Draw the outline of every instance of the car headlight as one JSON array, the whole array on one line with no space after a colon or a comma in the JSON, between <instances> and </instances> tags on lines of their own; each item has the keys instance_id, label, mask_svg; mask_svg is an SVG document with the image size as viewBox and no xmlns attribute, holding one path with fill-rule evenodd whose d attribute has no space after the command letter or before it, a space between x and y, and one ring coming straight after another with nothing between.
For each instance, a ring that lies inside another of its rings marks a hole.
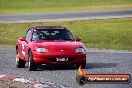
<instances>
[{"instance_id":1,"label":"car headlight","mask_svg":"<svg viewBox=\"0 0 132 88\"><path fill-rule=\"evenodd\" d=\"M49 51L45 48L36 48L36 52L46 52Z\"/></svg>"},{"instance_id":2,"label":"car headlight","mask_svg":"<svg viewBox=\"0 0 132 88\"><path fill-rule=\"evenodd\" d=\"M77 52L86 53L86 50L83 48L76 48L75 51Z\"/></svg>"}]
</instances>

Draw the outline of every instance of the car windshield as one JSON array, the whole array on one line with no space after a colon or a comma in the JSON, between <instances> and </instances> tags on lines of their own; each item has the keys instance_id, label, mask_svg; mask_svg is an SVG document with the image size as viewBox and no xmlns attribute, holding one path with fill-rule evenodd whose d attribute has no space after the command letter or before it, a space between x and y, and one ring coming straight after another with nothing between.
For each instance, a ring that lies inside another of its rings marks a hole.
<instances>
[{"instance_id":1,"label":"car windshield","mask_svg":"<svg viewBox=\"0 0 132 88\"><path fill-rule=\"evenodd\" d=\"M70 31L68 30L54 29L46 29L42 30L38 29L40 30L34 30L33 33L32 37L32 41L43 40L69 40L73 41L74 39Z\"/></svg>"}]
</instances>

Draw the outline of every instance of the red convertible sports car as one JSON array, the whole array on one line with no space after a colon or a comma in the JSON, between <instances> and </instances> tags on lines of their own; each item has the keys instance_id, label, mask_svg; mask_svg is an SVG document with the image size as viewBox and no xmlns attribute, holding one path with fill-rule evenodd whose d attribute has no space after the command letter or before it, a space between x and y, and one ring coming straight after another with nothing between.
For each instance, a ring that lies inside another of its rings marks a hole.
<instances>
[{"instance_id":1,"label":"red convertible sports car","mask_svg":"<svg viewBox=\"0 0 132 88\"><path fill-rule=\"evenodd\" d=\"M25 63L28 62L28 68L30 71L35 70L37 70L38 65L44 64L53 65L71 65L76 64L77 69L81 64L82 68L85 68L86 62L86 50L84 44L81 43L79 37L74 39L73 35L72 34L67 28L59 26L37 26L29 29L24 37L20 37L17 42L16 47L16 65L18 68L22 68L25 67Z\"/></svg>"}]
</instances>

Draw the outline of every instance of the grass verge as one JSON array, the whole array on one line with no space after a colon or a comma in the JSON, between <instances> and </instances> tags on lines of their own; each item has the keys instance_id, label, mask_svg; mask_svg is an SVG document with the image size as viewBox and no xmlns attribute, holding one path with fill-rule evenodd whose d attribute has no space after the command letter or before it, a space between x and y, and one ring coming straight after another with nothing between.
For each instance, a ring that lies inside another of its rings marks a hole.
<instances>
[{"instance_id":1,"label":"grass verge","mask_svg":"<svg viewBox=\"0 0 132 88\"><path fill-rule=\"evenodd\" d=\"M82 40L82 42L87 46L85 47L92 48L98 48L115 49L121 49L126 50L124 49L131 50L132 50L132 18L125 18L123 19L116 19L98 20L80 21L61 22L50 22L44 23L46 22L34 23L0 23L0 45L15 45L15 44L17 40L20 36L24 36L28 28L32 26L38 26L51 25L64 26L70 29L74 36L80 36Z\"/></svg>"},{"instance_id":2,"label":"grass verge","mask_svg":"<svg viewBox=\"0 0 132 88\"><path fill-rule=\"evenodd\" d=\"M131 9L132 7L132 0L0 0L0 13L25 13L42 12L58 12L71 11L75 11L92 10L98 10L115 9Z\"/></svg>"}]
</instances>

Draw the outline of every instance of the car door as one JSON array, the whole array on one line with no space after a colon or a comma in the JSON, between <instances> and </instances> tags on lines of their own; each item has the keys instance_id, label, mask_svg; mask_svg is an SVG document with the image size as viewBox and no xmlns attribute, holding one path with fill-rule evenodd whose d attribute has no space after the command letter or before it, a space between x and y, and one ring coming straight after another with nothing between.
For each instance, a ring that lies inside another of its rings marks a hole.
<instances>
[{"instance_id":1,"label":"car door","mask_svg":"<svg viewBox=\"0 0 132 88\"><path fill-rule=\"evenodd\" d=\"M22 42L22 53L25 59L27 60L28 56L28 52L29 46L28 48L28 43L31 42L31 30L30 28L27 32L25 38L26 36L26 40Z\"/></svg>"}]
</instances>

